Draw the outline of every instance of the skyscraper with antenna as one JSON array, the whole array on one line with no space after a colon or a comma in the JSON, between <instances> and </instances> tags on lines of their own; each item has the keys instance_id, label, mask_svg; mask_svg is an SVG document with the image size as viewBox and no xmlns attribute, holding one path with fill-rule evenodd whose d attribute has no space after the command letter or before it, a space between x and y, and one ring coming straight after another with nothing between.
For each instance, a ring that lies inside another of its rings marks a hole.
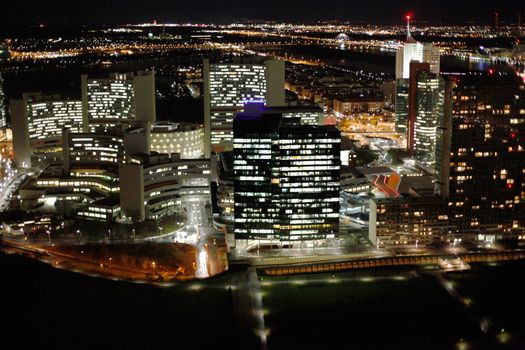
<instances>
[{"instance_id":1,"label":"skyscraper with antenna","mask_svg":"<svg viewBox=\"0 0 525 350\"><path fill-rule=\"evenodd\" d=\"M396 131L407 138L409 106L409 88L410 68L411 62L428 63L430 67L429 73L439 75L440 67L440 54L439 49L431 43L421 43L414 39L411 32L410 22L413 18L412 14L405 15L407 33L405 41L398 49L396 53L396 99L395 103L396 123Z\"/></svg>"},{"instance_id":2,"label":"skyscraper with antenna","mask_svg":"<svg viewBox=\"0 0 525 350\"><path fill-rule=\"evenodd\" d=\"M440 58L439 49L431 43L421 43L416 41L412 36L410 29L410 21L412 18L412 14L407 14L405 18L407 22L407 34L406 39L402 46L398 50L396 54L396 79L408 79L410 76L410 62L414 61L421 62L425 62L430 64L431 73L438 74L440 69Z\"/></svg>"}]
</instances>

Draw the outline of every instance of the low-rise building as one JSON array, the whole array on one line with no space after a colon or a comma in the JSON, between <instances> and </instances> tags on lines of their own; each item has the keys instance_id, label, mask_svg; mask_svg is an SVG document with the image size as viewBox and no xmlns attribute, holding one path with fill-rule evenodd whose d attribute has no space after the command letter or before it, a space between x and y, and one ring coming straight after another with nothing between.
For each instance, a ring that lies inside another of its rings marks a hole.
<instances>
[{"instance_id":1,"label":"low-rise building","mask_svg":"<svg viewBox=\"0 0 525 350\"><path fill-rule=\"evenodd\" d=\"M353 97L340 97L333 100L333 110L337 113L343 115L348 116L365 113L370 114L381 114L383 109L385 106L384 98L381 96L371 96L357 97L351 96Z\"/></svg>"},{"instance_id":2,"label":"low-rise building","mask_svg":"<svg viewBox=\"0 0 525 350\"><path fill-rule=\"evenodd\" d=\"M178 154L152 154L134 156L131 162L119 164L120 184L120 200L123 217L138 221L142 221L146 219L159 219L182 211L181 197L185 195L209 195L209 179L210 175L209 160L205 159L189 160L182 160Z\"/></svg>"},{"instance_id":3,"label":"low-rise building","mask_svg":"<svg viewBox=\"0 0 525 350\"><path fill-rule=\"evenodd\" d=\"M106 197L88 204L81 209L77 213L77 217L83 219L101 221L110 222L114 222L116 218L120 216L120 201L118 196L111 195L113 196Z\"/></svg>"},{"instance_id":4,"label":"low-rise building","mask_svg":"<svg viewBox=\"0 0 525 350\"><path fill-rule=\"evenodd\" d=\"M369 238L372 243L377 246L382 247L401 245L422 245L432 243L437 240L446 241L450 231L447 202L438 197L400 197L396 198L370 198L369 232Z\"/></svg>"}]
</instances>

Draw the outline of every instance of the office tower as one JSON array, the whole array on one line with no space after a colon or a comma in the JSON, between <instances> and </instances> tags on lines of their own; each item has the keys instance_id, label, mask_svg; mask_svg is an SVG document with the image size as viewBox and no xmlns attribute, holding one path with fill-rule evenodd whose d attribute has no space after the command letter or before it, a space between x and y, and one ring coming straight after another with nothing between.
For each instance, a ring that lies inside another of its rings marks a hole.
<instances>
[{"instance_id":1,"label":"office tower","mask_svg":"<svg viewBox=\"0 0 525 350\"><path fill-rule=\"evenodd\" d=\"M408 118L409 83L411 62L429 63L429 72L435 74L439 74L440 68L440 56L439 49L430 43L419 43L411 36L409 24L410 17L407 17L407 37L405 43L396 51L396 96L395 100L396 122L396 132L406 135Z\"/></svg>"},{"instance_id":2,"label":"office tower","mask_svg":"<svg viewBox=\"0 0 525 350\"><path fill-rule=\"evenodd\" d=\"M435 46L431 43L427 43L423 44L423 55L422 62L425 62L430 64L430 72L434 74L439 74L440 72L440 52L439 48Z\"/></svg>"},{"instance_id":3,"label":"office tower","mask_svg":"<svg viewBox=\"0 0 525 350\"><path fill-rule=\"evenodd\" d=\"M435 193L442 198L448 198L449 194L450 162L450 155L452 119L452 90L456 84L451 80L445 80L443 116L437 128L436 135L436 159L434 179L435 179Z\"/></svg>"},{"instance_id":4,"label":"office tower","mask_svg":"<svg viewBox=\"0 0 525 350\"><path fill-rule=\"evenodd\" d=\"M332 126L321 126L300 124L300 118L284 118L283 113L277 109L269 107L257 109L257 105L247 106L246 111L236 116L234 123L234 201L235 233L236 239L248 239L292 241L318 239L332 237L338 232L339 210L340 131Z\"/></svg>"},{"instance_id":5,"label":"office tower","mask_svg":"<svg viewBox=\"0 0 525 350\"><path fill-rule=\"evenodd\" d=\"M396 132L406 137L407 133L408 125L408 116L409 94L409 79L397 79L396 82L395 107L395 126Z\"/></svg>"},{"instance_id":6,"label":"office tower","mask_svg":"<svg viewBox=\"0 0 525 350\"><path fill-rule=\"evenodd\" d=\"M278 137L278 131L282 117L278 115L268 115L265 119L259 114L250 115L245 114L236 116L233 123L234 133L234 214L235 221L234 232L236 239L274 239L276 235L275 230L278 220L278 203L273 199L272 172L275 161L272 156L272 144Z\"/></svg>"},{"instance_id":7,"label":"office tower","mask_svg":"<svg viewBox=\"0 0 525 350\"><path fill-rule=\"evenodd\" d=\"M281 239L298 240L332 238L338 233L339 222L340 180L340 132L335 126L314 126L291 123L283 118L283 125L279 128L278 145L278 150L275 154L277 161L272 174L272 182L276 188L279 202L279 221L278 234ZM277 184L273 179L279 179Z\"/></svg>"},{"instance_id":8,"label":"office tower","mask_svg":"<svg viewBox=\"0 0 525 350\"><path fill-rule=\"evenodd\" d=\"M5 100L4 90L3 87L4 87L3 76L1 72L0 73L0 129L3 129L7 127L6 111Z\"/></svg>"},{"instance_id":9,"label":"office tower","mask_svg":"<svg viewBox=\"0 0 525 350\"><path fill-rule=\"evenodd\" d=\"M483 76L461 76L452 92L452 106L450 156L450 168L448 197L451 223L456 226L457 231L468 235L479 234L479 238L489 240L514 233L523 233L525 224L525 86L516 76L494 75L490 74Z\"/></svg>"},{"instance_id":10,"label":"office tower","mask_svg":"<svg viewBox=\"0 0 525 350\"><path fill-rule=\"evenodd\" d=\"M0 44L0 129L3 129L7 127L6 110L5 100L4 87L4 83L2 71L3 65L4 60L9 58L10 54L7 46L3 41Z\"/></svg>"},{"instance_id":11,"label":"office tower","mask_svg":"<svg viewBox=\"0 0 525 350\"><path fill-rule=\"evenodd\" d=\"M153 71L140 71L136 74L130 73L123 74L117 73L112 73L106 78L90 78L86 75L81 75L81 83L84 123L85 127L85 131L93 130L101 126L109 128L118 125L130 124L135 121L154 122L156 117L155 100L155 77Z\"/></svg>"},{"instance_id":12,"label":"office tower","mask_svg":"<svg viewBox=\"0 0 525 350\"><path fill-rule=\"evenodd\" d=\"M409 79L410 75L410 63L414 61L419 62L425 62L430 64L430 73L439 74L440 68L440 56L439 49L431 43L418 43L412 36L410 30L410 19L407 17L407 36L405 42L401 47L399 47L396 53L396 71L395 69L396 79Z\"/></svg>"},{"instance_id":13,"label":"office tower","mask_svg":"<svg viewBox=\"0 0 525 350\"><path fill-rule=\"evenodd\" d=\"M71 132L81 132L83 127L82 110L82 103L78 100L67 100L61 99L60 95L44 95L40 93L29 93L23 95L21 100L11 100L10 104L12 131L13 129L13 142L15 161L19 166L30 166L32 157L41 162L55 162L61 160L62 150L61 138L63 129L67 129Z\"/></svg>"},{"instance_id":14,"label":"office tower","mask_svg":"<svg viewBox=\"0 0 525 350\"><path fill-rule=\"evenodd\" d=\"M409 79L410 75L410 63L414 61L419 62L425 62L430 64L430 72L432 73L439 74L440 68L440 55L439 48L430 43L420 43L415 41L409 34L407 37L407 41L396 51L396 79Z\"/></svg>"},{"instance_id":15,"label":"office tower","mask_svg":"<svg viewBox=\"0 0 525 350\"><path fill-rule=\"evenodd\" d=\"M442 123L444 108L444 80L437 74L430 73L430 65L427 63L420 63L412 62L410 66L409 93L409 108L407 138L407 147L410 154L419 162L423 165L433 168L435 164L437 136L437 129Z\"/></svg>"},{"instance_id":16,"label":"office tower","mask_svg":"<svg viewBox=\"0 0 525 350\"><path fill-rule=\"evenodd\" d=\"M231 149L233 136L233 119L236 114L242 111L245 103L255 101L262 102L269 106L281 106L285 105L284 84L284 78L285 72L284 61L274 60L262 61L255 57L247 59L236 59L231 63L210 63L206 58L203 62L204 97L205 153L208 158L211 151L221 152L227 149Z\"/></svg>"}]
</instances>

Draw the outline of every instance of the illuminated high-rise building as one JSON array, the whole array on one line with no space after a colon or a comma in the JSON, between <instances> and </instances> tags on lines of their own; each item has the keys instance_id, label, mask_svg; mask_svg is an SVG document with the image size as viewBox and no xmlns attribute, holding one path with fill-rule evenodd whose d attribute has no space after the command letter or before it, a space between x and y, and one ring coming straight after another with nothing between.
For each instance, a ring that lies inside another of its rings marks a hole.
<instances>
[{"instance_id":1,"label":"illuminated high-rise building","mask_svg":"<svg viewBox=\"0 0 525 350\"><path fill-rule=\"evenodd\" d=\"M81 75L81 84L84 119L85 121L85 131L93 130L101 126L109 128L118 125L129 125L135 121L140 121L151 122L155 121L156 110L155 103L155 77L153 71L140 71L136 74L130 73L123 74L117 73L110 74L108 78L90 78L86 75Z\"/></svg>"},{"instance_id":2,"label":"illuminated high-rise building","mask_svg":"<svg viewBox=\"0 0 525 350\"><path fill-rule=\"evenodd\" d=\"M409 108L408 104L409 99L410 71L412 62L429 63L429 72L435 74L439 74L440 68L440 54L439 49L431 43L419 43L413 38L410 32L410 15L407 15L407 37L405 43L396 51L396 97L395 101L396 121L396 132L406 135L407 131Z\"/></svg>"},{"instance_id":3,"label":"illuminated high-rise building","mask_svg":"<svg viewBox=\"0 0 525 350\"><path fill-rule=\"evenodd\" d=\"M0 43L0 129L3 129L7 127L6 110L5 99L4 88L4 84L2 70L3 61L9 57L9 51L7 45L4 43Z\"/></svg>"},{"instance_id":4,"label":"illuminated high-rise building","mask_svg":"<svg viewBox=\"0 0 525 350\"><path fill-rule=\"evenodd\" d=\"M444 110L444 80L437 74L430 73L428 63L418 63L412 62L411 65L409 95L409 106L407 138L408 150L414 157L417 161L426 166L433 168L436 160L437 130L442 122Z\"/></svg>"},{"instance_id":5,"label":"illuminated high-rise building","mask_svg":"<svg viewBox=\"0 0 525 350\"><path fill-rule=\"evenodd\" d=\"M414 61L419 62L425 62L430 64L430 73L439 74L440 68L440 56L439 49L431 43L421 43L416 41L412 36L410 30L410 23L411 15L406 15L407 25L407 36L405 42L396 52L396 71L395 69L396 79L409 79L410 75L410 63Z\"/></svg>"},{"instance_id":6,"label":"illuminated high-rise building","mask_svg":"<svg viewBox=\"0 0 525 350\"><path fill-rule=\"evenodd\" d=\"M300 118L285 117L279 109L266 108L262 107L258 110L250 105L245 112L237 115L234 121L234 201L235 233L236 239L249 239L291 241L321 239L333 237L338 233L339 217L340 161L340 131L332 126L322 126L301 124Z\"/></svg>"},{"instance_id":7,"label":"illuminated high-rise building","mask_svg":"<svg viewBox=\"0 0 525 350\"><path fill-rule=\"evenodd\" d=\"M396 79L409 79L410 75L410 62L425 62L430 64L430 72L437 74L439 74L440 66L440 54L439 49L431 43L421 43L417 42L409 35L406 42L400 47L396 53Z\"/></svg>"},{"instance_id":8,"label":"illuminated high-rise building","mask_svg":"<svg viewBox=\"0 0 525 350\"><path fill-rule=\"evenodd\" d=\"M233 120L235 115L243 110L245 103L250 102L262 102L269 106L281 106L285 104L284 84L285 68L284 61L274 60L261 61L257 57L247 59L237 59L230 63L210 63L206 58L203 63L204 95L204 115L206 156L210 155L210 151L219 152L232 148L233 130Z\"/></svg>"},{"instance_id":9,"label":"illuminated high-rise building","mask_svg":"<svg viewBox=\"0 0 525 350\"><path fill-rule=\"evenodd\" d=\"M12 131L13 129L13 142L15 161L19 166L31 166L31 158L39 159L37 161L52 162L59 161L62 156L62 129L66 129L74 133L83 131L82 102L79 100L71 100L63 99L58 95L44 95L40 93L28 93L18 100L11 100L10 104Z\"/></svg>"},{"instance_id":10,"label":"illuminated high-rise building","mask_svg":"<svg viewBox=\"0 0 525 350\"><path fill-rule=\"evenodd\" d=\"M395 110L395 126L396 132L403 135L407 136L408 122L408 115L409 111L408 107L409 103L409 79L396 79Z\"/></svg>"},{"instance_id":11,"label":"illuminated high-rise building","mask_svg":"<svg viewBox=\"0 0 525 350\"><path fill-rule=\"evenodd\" d=\"M5 102L5 98L3 86L4 86L3 77L2 73L0 71L0 129L3 129L7 127L6 110Z\"/></svg>"},{"instance_id":12,"label":"illuminated high-rise building","mask_svg":"<svg viewBox=\"0 0 525 350\"><path fill-rule=\"evenodd\" d=\"M449 152L443 151L444 162L449 162L449 174L444 172L440 181L442 189L441 195L448 200L450 221L459 233L470 234L478 234L480 239L492 240L501 236L525 233L525 85L514 76L498 76L489 74L485 76L461 76L452 92L452 114L449 126L451 130Z\"/></svg>"}]
</instances>

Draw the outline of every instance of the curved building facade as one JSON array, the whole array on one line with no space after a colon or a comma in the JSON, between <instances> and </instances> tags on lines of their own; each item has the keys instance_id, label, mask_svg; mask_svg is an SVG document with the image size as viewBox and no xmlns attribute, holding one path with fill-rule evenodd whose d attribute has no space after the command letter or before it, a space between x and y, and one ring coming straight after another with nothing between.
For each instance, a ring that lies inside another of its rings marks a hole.
<instances>
[{"instance_id":1,"label":"curved building facade","mask_svg":"<svg viewBox=\"0 0 525 350\"><path fill-rule=\"evenodd\" d=\"M150 150L155 152L167 154L174 153L179 153L182 159L195 159L203 157L204 153L204 131L203 127L197 124L164 122L158 122L153 124L151 130L151 146Z\"/></svg>"}]
</instances>

